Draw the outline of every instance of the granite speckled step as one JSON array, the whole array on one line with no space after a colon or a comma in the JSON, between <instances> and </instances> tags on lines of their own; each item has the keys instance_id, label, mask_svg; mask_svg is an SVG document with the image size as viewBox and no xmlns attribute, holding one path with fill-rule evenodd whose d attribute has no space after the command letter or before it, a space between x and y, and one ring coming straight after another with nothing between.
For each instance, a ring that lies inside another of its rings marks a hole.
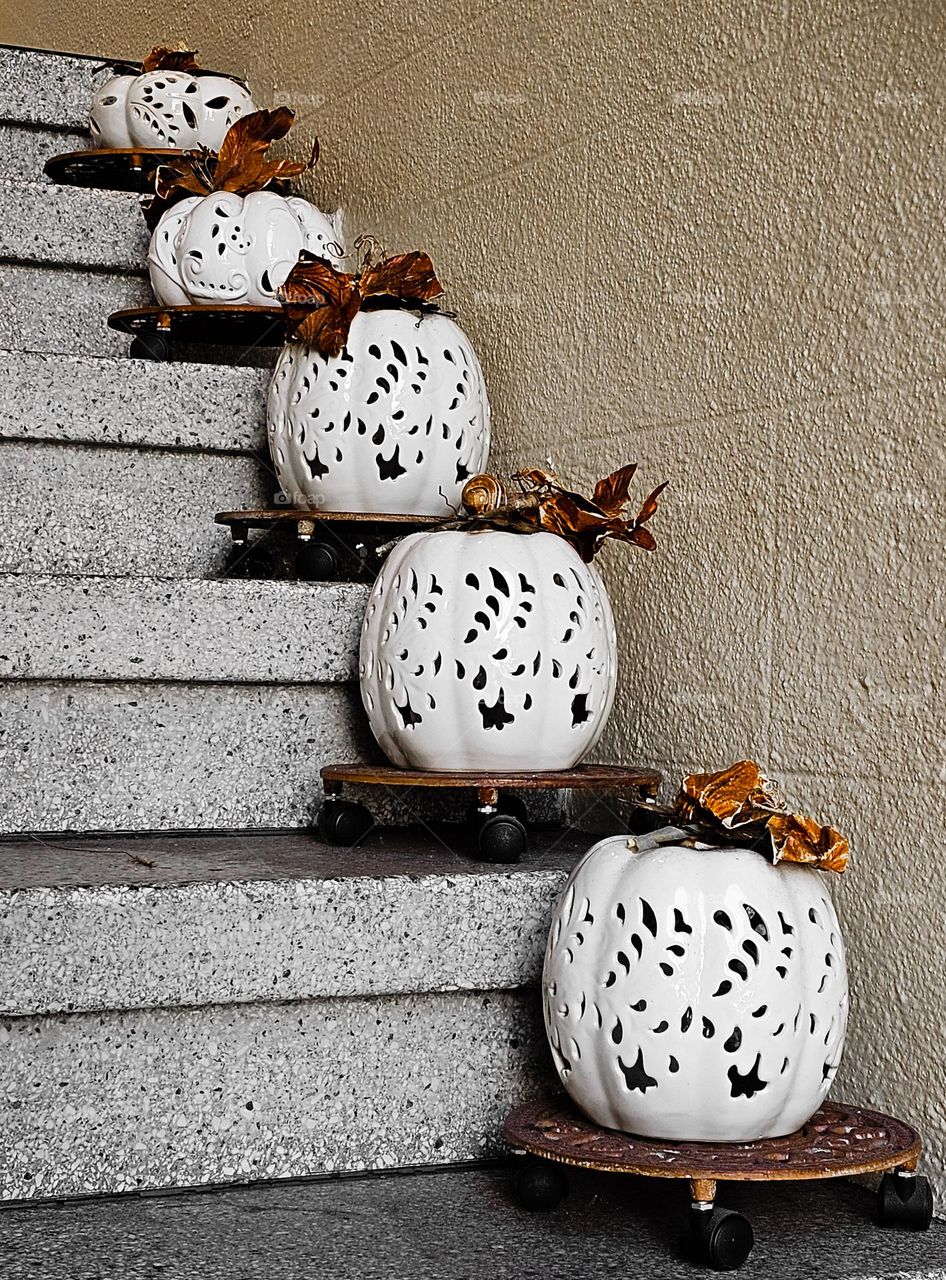
<instances>
[{"instance_id":1,"label":"granite speckled step","mask_svg":"<svg viewBox=\"0 0 946 1280\"><path fill-rule=\"evenodd\" d=\"M137 681L241 683L318 683L351 681L357 678L356 657L361 621L369 589L366 584L108 577L0 574L0 680L59 681Z\"/></svg>"},{"instance_id":2,"label":"granite speckled step","mask_svg":"<svg viewBox=\"0 0 946 1280\"><path fill-rule=\"evenodd\" d=\"M122 274L36 264L0 261L0 283L4 304L0 312L0 351L64 353L69 355L127 357L130 345L129 336L109 328L106 323L108 315L117 310L151 305L154 300L145 274Z\"/></svg>"},{"instance_id":3,"label":"granite speckled step","mask_svg":"<svg viewBox=\"0 0 946 1280\"><path fill-rule=\"evenodd\" d=\"M212 366L53 355L34 352L9 352L3 361L6 377L0 385L0 439L67 443L83 443L234 452L266 449L265 402L269 373L257 368Z\"/></svg>"},{"instance_id":4,"label":"granite speckled step","mask_svg":"<svg viewBox=\"0 0 946 1280\"><path fill-rule=\"evenodd\" d=\"M94 74L94 68L104 62L104 58L0 45L0 120L24 123L80 131L85 129L93 86L100 81L104 73Z\"/></svg>"},{"instance_id":5,"label":"granite speckled step","mask_svg":"<svg viewBox=\"0 0 946 1280\"><path fill-rule=\"evenodd\" d=\"M304 834L224 833L212 836L8 843L0 846L0 911L11 964L0 975L4 1069L0 1077L0 1198L64 1196L460 1161L494 1155L506 1107L550 1083L536 992L550 908L588 837L554 835L516 868L470 862L431 840L402 835L377 839L356 852L323 847Z\"/></svg>"},{"instance_id":6,"label":"granite speckled step","mask_svg":"<svg viewBox=\"0 0 946 1280\"><path fill-rule=\"evenodd\" d=\"M331 761L370 758L371 742L355 685L332 683L253 683L141 681L17 681L0 685L0 756L3 765L4 799L0 821L7 832L27 832L276 827L304 826L313 820L320 803L319 767Z\"/></svg>"},{"instance_id":7,"label":"granite speckled step","mask_svg":"<svg viewBox=\"0 0 946 1280\"><path fill-rule=\"evenodd\" d=\"M14 123L0 120L0 177L37 182L46 181L43 170L47 160L62 153L87 149L91 145L89 135L83 131L53 129L42 125Z\"/></svg>"},{"instance_id":8,"label":"granite speckled step","mask_svg":"<svg viewBox=\"0 0 946 1280\"><path fill-rule=\"evenodd\" d=\"M37 181L0 180L0 259L141 273L145 265L149 234L139 208L139 197L132 193L92 190Z\"/></svg>"},{"instance_id":9,"label":"granite speckled step","mask_svg":"<svg viewBox=\"0 0 946 1280\"><path fill-rule=\"evenodd\" d=\"M353 680L360 622L367 589L363 585L8 575L0 577L0 762L5 782L0 828L8 831L121 830L304 825L311 821L320 801L319 766L331 759L361 758L370 745Z\"/></svg>"},{"instance_id":10,"label":"granite speckled step","mask_svg":"<svg viewBox=\"0 0 946 1280\"><path fill-rule=\"evenodd\" d=\"M217 576L223 571L230 542L228 531L212 522L215 511L273 505L278 485L268 465L255 457L237 453L103 447L23 441L0 442L0 572L182 577Z\"/></svg>"},{"instance_id":11,"label":"granite speckled step","mask_svg":"<svg viewBox=\"0 0 946 1280\"><path fill-rule=\"evenodd\" d=\"M517 1208L510 1197L507 1166L484 1169L433 1170L232 1189L215 1193L114 1199L64 1205L10 1207L0 1218L0 1246L5 1256L4 1280L76 1280L75 1259L82 1256L86 1275L152 1280L155 1275L221 1280L297 1280L316 1275L337 1280L474 1280L586 1280L604 1276L688 1280L713 1274L696 1266L682 1246L685 1199L664 1183L569 1170L569 1194L554 1213L529 1213ZM751 1218L757 1241L742 1274L749 1280L942 1280L946 1274L946 1225L936 1222L928 1233L882 1230L872 1222L872 1195L865 1187L845 1182L732 1185L721 1200ZM271 1247L261 1250L261 1229Z\"/></svg>"},{"instance_id":12,"label":"granite speckled step","mask_svg":"<svg viewBox=\"0 0 946 1280\"><path fill-rule=\"evenodd\" d=\"M93 88L105 78L106 72L93 73L102 60L0 46L0 176L42 182L44 162L53 155L87 148L92 144L87 129L87 119Z\"/></svg>"}]
</instances>

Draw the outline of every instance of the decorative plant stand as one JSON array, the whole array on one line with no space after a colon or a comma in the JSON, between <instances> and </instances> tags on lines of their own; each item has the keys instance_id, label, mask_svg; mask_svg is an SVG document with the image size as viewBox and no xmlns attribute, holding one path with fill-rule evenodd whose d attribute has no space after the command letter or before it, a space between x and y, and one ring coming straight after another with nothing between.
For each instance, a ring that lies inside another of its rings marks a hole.
<instances>
[{"instance_id":1,"label":"decorative plant stand","mask_svg":"<svg viewBox=\"0 0 946 1280\"><path fill-rule=\"evenodd\" d=\"M502 792L526 790L583 790L635 792L641 799L655 795L663 777L655 770L586 764L567 770L539 772L436 772L357 764L337 764L320 769L326 799L317 818L318 831L326 842L350 847L360 842L376 828L374 818L365 805L340 798L344 783L387 788L459 788L475 793L475 844L478 855L485 861L516 863L528 847L528 835L523 807L516 797L504 797Z\"/></svg>"},{"instance_id":2,"label":"decorative plant stand","mask_svg":"<svg viewBox=\"0 0 946 1280\"><path fill-rule=\"evenodd\" d=\"M162 361L168 359L171 342L242 346L248 349L259 346L279 346L283 343L285 327L283 311L279 306L274 307L236 304L231 306L195 305L173 306L155 306L122 310L111 314L108 319L108 327L134 335L130 350L131 357Z\"/></svg>"},{"instance_id":3,"label":"decorative plant stand","mask_svg":"<svg viewBox=\"0 0 946 1280\"><path fill-rule=\"evenodd\" d=\"M133 147L93 149L64 153L52 157L44 164L44 172L54 183L88 188L153 194L155 171L159 165L180 156L180 150Z\"/></svg>"},{"instance_id":4,"label":"decorative plant stand","mask_svg":"<svg viewBox=\"0 0 946 1280\"><path fill-rule=\"evenodd\" d=\"M864 1109L826 1102L809 1122L793 1135L743 1143L665 1143L597 1127L566 1101L519 1106L508 1115L503 1131L504 1141L517 1155L541 1158L523 1163L513 1176L513 1192L520 1205L531 1210L553 1210L565 1194L567 1187L561 1164L599 1171L688 1180L691 1192L690 1230L693 1250L698 1260L716 1270L736 1269L748 1258L754 1239L751 1225L745 1217L714 1205L719 1181L811 1180L884 1172L877 1197L878 1221L883 1225L925 1230L932 1220L933 1204L929 1180L915 1172L922 1145L914 1129L892 1117Z\"/></svg>"},{"instance_id":5,"label":"decorative plant stand","mask_svg":"<svg viewBox=\"0 0 946 1280\"><path fill-rule=\"evenodd\" d=\"M277 574L281 568L290 576L312 581L338 579L348 581L372 581L377 571L376 551L385 544L437 522L437 517L416 515L335 512L285 508L220 512L215 517L215 522L230 528L233 545L226 576L249 578L269 578ZM264 530L262 535L249 540L250 529ZM287 546L286 534L294 535L294 546Z\"/></svg>"}]
</instances>

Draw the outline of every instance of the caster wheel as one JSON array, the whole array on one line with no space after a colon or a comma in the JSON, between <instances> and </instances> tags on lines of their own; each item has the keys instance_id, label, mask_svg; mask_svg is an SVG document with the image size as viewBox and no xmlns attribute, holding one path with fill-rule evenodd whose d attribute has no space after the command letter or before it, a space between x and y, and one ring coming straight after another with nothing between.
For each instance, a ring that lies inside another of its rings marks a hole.
<instances>
[{"instance_id":1,"label":"caster wheel","mask_svg":"<svg viewBox=\"0 0 946 1280\"><path fill-rule=\"evenodd\" d=\"M167 338L157 332L142 332L135 336L130 346L130 357L155 361L166 361L169 354L169 344Z\"/></svg>"},{"instance_id":2,"label":"caster wheel","mask_svg":"<svg viewBox=\"0 0 946 1280\"><path fill-rule=\"evenodd\" d=\"M481 818L477 834L477 852L484 861L499 863L517 863L528 846L528 837L525 825L514 816L496 811Z\"/></svg>"},{"instance_id":3,"label":"caster wheel","mask_svg":"<svg viewBox=\"0 0 946 1280\"><path fill-rule=\"evenodd\" d=\"M713 1269L721 1271L737 1269L747 1260L754 1244L754 1233L750 1222L740 1214L719 1208L709 1210L697 1209L691 1210L692 1240L696 1260Z\"/></svg>"},{"instance_id":4,"label":"caster wheel","mask_svg":"<svg viewBox=\"0 0 946 1280\"><path fill-rule=\"evenodd\" d=\"M339 557L336 549L326 543L309 539L299 541L296 554L296 573L298 578L308 581L321 581L334 577L339 567Z\"/></svg>"},{"instance_id":5,"label":"caster wheel","mask_svg":"<svg viewBox=\"0 0 946 1280\"><path fill-rule=\"evenodd\" d=\"M358 803L334 798L329 798L322 807L317 818L317 828L320 836L327 843L348 847L356 845L372 831L375 825L372 815L366 807Z\"/></svg>"},{"instance_id":6,"label":"caster wheel","mask_svg":"<svg viewBox=\"0 0 946 1280\"><path fill-rule=\"evenodd\" d=\"M921 1175L909 1175L887 1172L883 1176L877 1195L877 1215L880 1225L916 1230L925 1230L930 1227L933 1214L933 1199L931 1187L927 1178Z\"/></svg>"},{"instance_id":7,"label":"caster wheel","mask_svg":"<svg viewBox=\"0 0 946 1280\"><path fill-rule=\"evenodd\" d=\"M276 566L275 558L269 550L255 542L233 544L228 555L226 570L226 577L245 580L270 579L275 576Z\"/></svg>"},{"instance_id":8,"label":"caster wheel","mask_svg":"<svg viewBox=\"0 0 946 1280\"><path fill-rule=\"evenodd\" d=\"M513 795L502 795L499 800L497 807L499 813L512 817L526 827L528 823L528 811L526 805L522 799Z\"/></svg>"},{"instance_id":9,"label":"caster wheel","mask_svg":"<svg viewBox=\"0 0 946 1280\"><path fill-rule=\"evenodd\" d=\"M511 1187L514 1198L521 1207L532 1212L547 1212L556 1208L567 1193L567 1180L562 1170L555 1165L545 1162L529 1162L515 1172L511 1179Z\"/></svg>"}]
</instances>

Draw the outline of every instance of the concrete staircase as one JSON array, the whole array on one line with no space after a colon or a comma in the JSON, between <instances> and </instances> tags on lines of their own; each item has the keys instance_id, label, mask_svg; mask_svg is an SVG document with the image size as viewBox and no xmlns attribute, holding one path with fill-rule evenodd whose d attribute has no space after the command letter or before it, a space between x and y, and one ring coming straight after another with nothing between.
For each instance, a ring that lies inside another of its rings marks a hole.
<instances>
[{"instance_id":1,"label":"concrete staircase","mask_svg":"<svg viewBox=\"0 0 946 1280\"><path fill-rule=\"evenodd\" d=\"M80 146L94 60L0 48L0 477L0 765L4 782L0 845L0 1199L63 1196L464 1160L495 1152L501 1114L547 1071L533 993L548 910L582 841L569 836L512 870L472 863L419 836L391 836L357 854L321 846L306 830L319 803L318 766L373 752L352 678L365 586L231 581L219 577L229 536L211 522L215 510L269 503L275 486L262 451L264 369L209 363L135 361L104 321L111 310L150 301L142 264L146 238L135 197L51 186L40 173L46 156ZM381 813L406 816L387 800Z\"/></svg>"}]
</instances>

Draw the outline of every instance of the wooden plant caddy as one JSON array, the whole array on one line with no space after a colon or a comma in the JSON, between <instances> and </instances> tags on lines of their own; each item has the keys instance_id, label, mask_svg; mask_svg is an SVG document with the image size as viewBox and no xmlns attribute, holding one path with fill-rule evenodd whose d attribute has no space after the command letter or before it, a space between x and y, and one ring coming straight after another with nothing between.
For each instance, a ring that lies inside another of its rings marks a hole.
<instances>
[{"instance_id":1,"label":"wooden plant caddy","mask_svg":"<svg viewBox=\"0 0 946 1280\"><path fill-rule=\"evenodd\" d=\"M242 347L246 351L263 346L282 346L285 333L285 318L279 306L213 305L155 306L126 309L112 313L108 318L108 327L134 335L129 354L135 358L163 361L169 358L171 343Z\"/></svg>"},{"instance_id":2,"label":"wooden plant caddy","mask_svg":"<svg viewBox=\"0 0 946 1280\"><path fill-rule=\"evenodd\" d=\"M922 1146L917 1132L895 1117L855 1107L826 1102L805 1126L789 1136L741 1143L677 1143L637 1137L596 1126L566 1100L519 1106L508 1115L503 1128L504 1143L519 1157L528 1157L513 1174L512 1192L523 1207L533 1210L553 1210L568 1189L561 1164L599 1171L688 1181L691 1195L690 1232L692 1249L698 1261L716 1270L734 1269L746 1260L754 1242L752 1226L744 1216L715 1206L717 1186L720 1181L816 1180L884 1172L876 1200L880 1224L926 1230L932 1221L933 1203L929 1180L915 1173Z\"/></svg>"},{"instance_id":3,"label":"wooden plant caddy","mask_svg":"<svg viewBox=\"0 0 946 1280\"><path fill-rule=\"evenodd\" d=\"M97 148L59 154L48 159L44 166L44 172L54 183L88 188L153 194L155 171L160 164L181 156L180 149L132 148Z\"/></svg>"},{"instance_id":4,"label":"wooden plant caddy","mask_svg":"<svg viewBox=\"0 0 946 1280\"><path fill-rule=\"evenodd\" d=\"M321 768L325 800L317 818L318 830L325 842L353 847L377 827L368 807L341 797L344 784L388 788L452 788L470 791L475 799L475 813L471 822L477 855L485 861L516 863L528 847L528 835L521 800L503 794L510 791L555 790L631 791L642 801L655 795L663 777L657 771L619 766L582 765L572 769L537 772L426 771L357 764L336 764Z\"/></svg>"},{"instance_id":5,"label":"wooden plant caddy","mask_svg":"<svg viewBox=\"0 0 946 1280\"><path fill-rule=\"evenodd\" d=\"M334 512L287 508L219 512L214 521L230 528L232 544L226 576L248 578L295 577L310 581L343 580L348 581L373 580L379 568L378 549L395 540L439 522L440 517L423 515ZM249 530L262 530L262 535L250 540Z\"/></svg>"}]
</instances>

